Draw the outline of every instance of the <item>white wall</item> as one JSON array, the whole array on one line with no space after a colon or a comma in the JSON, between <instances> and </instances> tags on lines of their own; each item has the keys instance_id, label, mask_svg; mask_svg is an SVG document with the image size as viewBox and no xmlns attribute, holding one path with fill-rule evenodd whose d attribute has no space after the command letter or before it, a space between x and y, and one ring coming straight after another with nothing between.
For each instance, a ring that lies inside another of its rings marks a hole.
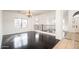
<instances>
[{"instance_id":1,"label":"white wall","mask_svg":"<svg viewBox=\"0 0 79 59\"><path fill-rule=\"evenodd\" d=\"M2 11L0 11L0 35L2 32Z\"/></svg>"},{"instance_id":2,"label":"white wall","mask_svg":"<svg viewBox=\"0 0 79 59\"><path fill-rule=\"evenodd\" d=\"M0 48L1 48L2 36L2 11L0 11Z\"/></svg>"},{"instance_id":3,"label":"white wall","mask_svg":"<svg viewBox=\"0 0 79 59\"><path fill-rule=\"evenodd\" d=\"M68 22L69 24L68 20L69 20L68 10L64 10L63 13L63 21L64 21L63 25L63 29L64 31L68 31Z\"/></svg>"},{"instance_id":4,"label":"white wall","mask_svg":"<svg viewBox=\"0 0 79 59\"><path fill-rule=\"evenodd\" d=\"M8 12L3 12L3 34L5 35L6 34L10 34L15 33L24 32L28 30L33 30L33 25L34 21L32 17L32 20L31 18L29 19L25 16L21 14L14 13ZM23 18L28 19L28 24L26 28L21 28L23 29L16 28L14 23L14 19L16 19L17 18Z\"/></svg>"},{"instance_id":5,"label":"white wall","mask_svg":"<svg viewBox=\"0 0 79 59\"><path fill-rule=\"evenodd\" d=\"M55 18L55 11L51 11L51 12L40 15L36 16L37 19L38 17L39 22L38 20L39 24L50 25L54 25L55 23L54 24Z\"/></svg>"}]
</instances>

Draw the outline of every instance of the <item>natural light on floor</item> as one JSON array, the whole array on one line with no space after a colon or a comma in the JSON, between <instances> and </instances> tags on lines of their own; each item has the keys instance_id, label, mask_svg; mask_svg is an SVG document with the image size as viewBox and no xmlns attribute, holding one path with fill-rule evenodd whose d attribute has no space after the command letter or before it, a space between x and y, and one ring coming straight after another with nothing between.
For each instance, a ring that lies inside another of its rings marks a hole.
<instances>
[{"instance_id":1,"label":"natural light on floor","mask_svg":"<svg viewBox=\"0 0 79 59\"><path fill-rule=\"evenodd\" d=\"M23 34L20 36L15 36L14 41L14 47L17 48L21 47L21 46L29 44L28 43L28 38L27 34Z\"/></svg>"}]
</instances>

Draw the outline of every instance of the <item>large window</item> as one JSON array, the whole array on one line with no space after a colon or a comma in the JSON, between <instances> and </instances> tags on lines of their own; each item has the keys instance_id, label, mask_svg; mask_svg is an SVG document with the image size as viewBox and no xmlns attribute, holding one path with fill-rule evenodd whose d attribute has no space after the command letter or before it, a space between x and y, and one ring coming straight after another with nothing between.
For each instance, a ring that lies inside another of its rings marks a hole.
<instances>
[{"instance_id":1,"label":"large window","mask_svg":"<svg viewBox=\"0 0 79 59\"><path fill-rule=\"evenodd\" d=\"M15 18L15 27L19 28L23 28L27 27L27 19L21 19L17 18L16 20Z\"/></svg>"}]
</instances>

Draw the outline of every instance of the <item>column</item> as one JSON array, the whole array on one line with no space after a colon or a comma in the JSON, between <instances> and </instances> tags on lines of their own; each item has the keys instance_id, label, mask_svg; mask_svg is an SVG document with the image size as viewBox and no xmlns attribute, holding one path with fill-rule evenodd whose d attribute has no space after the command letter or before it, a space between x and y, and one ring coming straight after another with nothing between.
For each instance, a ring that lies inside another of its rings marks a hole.
<instances>
[{"instance_id":1,"label":"column","mask_svg":"<svg viewBox=\"0 0 79 59\"><path fill-rule=\"evenodd\" d=\"M2 11L0 11L0 47L1 49L2 39Z\"/></svg>"},{"instance_id":2,"label":"column","mask_svg":"<svg viewBox=\"0 0 79 59\"><path fill-rule=\"evenodd\" d=\"M56 39L61 39L59 40L63 39L63 10L57 10L56 13Z\"/></svg>"}]
</instances>

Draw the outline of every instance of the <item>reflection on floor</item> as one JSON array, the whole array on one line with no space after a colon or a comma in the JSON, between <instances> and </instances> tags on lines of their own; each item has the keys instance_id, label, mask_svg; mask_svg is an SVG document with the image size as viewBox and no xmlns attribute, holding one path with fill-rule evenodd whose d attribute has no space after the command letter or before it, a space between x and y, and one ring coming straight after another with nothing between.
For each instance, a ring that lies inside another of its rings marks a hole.
<instances>
[{"instance_id":1,"label":"reflection on floor","mask_svg":"<svg viewBox=\"0 0 79 59\"><path fill-rule=\"evenodd\" d=\"M18 49L49 49L55 46L59 41L59 40L54 38L56 37L54 36L49 35L36 32L32 31L29 32L21 33L14 34L6 35L3 36L2 47L2 49L15 49L13 48Z\"/></svg>"}]
</instances>

